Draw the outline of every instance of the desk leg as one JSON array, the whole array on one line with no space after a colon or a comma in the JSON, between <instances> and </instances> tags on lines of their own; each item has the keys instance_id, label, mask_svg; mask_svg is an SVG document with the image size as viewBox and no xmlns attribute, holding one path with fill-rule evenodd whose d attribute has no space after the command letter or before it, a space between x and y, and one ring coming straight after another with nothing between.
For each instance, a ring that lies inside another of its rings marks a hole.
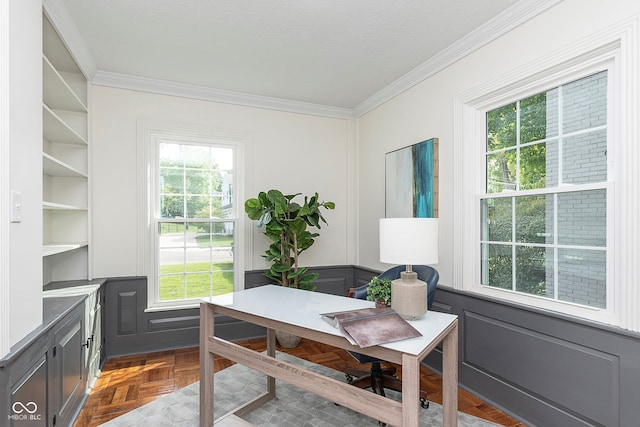
<instances>
[{"instance_id":1,"label":"desk leg","mask_svg":"<svg viewBox=\"0 0 640 427\"><path fill-rule=\"evenodd\" d=\"M419 426L419 401L420 379L420 361L417 357L406 354L402 356L402 427Z\"/></svg>"},{"instance_id":2,"label":"desk leg","mask_svg":"<svg viewBox=\"0 0 640 427\"><path fill-rule=\"evenodd\" d=\"M271 357L275 357L276 340L275 335L275 330L271 328L267 328L267 355ZM273 397L275 397L275 378L267 376L267 392Z\"/></svg>"},{"instance_id":3,"label":"desk leg","mask_svg":"<svg viewBox=\"0 0 640 427\"><path fill-rule=\"evenodd\" d=\"M200 305L200 334L199 339L200 361L200 427L209 427L213 426L214 416L214 355L209 350L209 338L214 335L214 311L212 306L203 302Z\"/></svg>"},{"instance_id":4,"label":"desk leg","mask_svg":"<svg viewBox=\"0 0 640 427\"><path fill-rule=\"evenodd\" d=\"M454 327L443 340L443 426L448 427L453 427L457 426L458 398L458 326L457 320Z\"/></svg>"}]
</instances>

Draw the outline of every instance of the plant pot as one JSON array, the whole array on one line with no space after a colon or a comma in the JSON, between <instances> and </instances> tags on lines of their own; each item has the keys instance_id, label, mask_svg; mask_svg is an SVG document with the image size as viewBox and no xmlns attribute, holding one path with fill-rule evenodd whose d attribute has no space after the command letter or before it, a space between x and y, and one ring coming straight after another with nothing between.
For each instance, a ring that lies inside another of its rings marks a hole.
<instances>
[{"instance_id":1,"label":"plant pot","mask_svg":"<svg viewBox=\"0 0 640 427\"><path fill-rule=\"evenodd\" d=\"M377 299L375 301L375 307L377 308L390 307L383 301L385 300Z\"/></svg>"},{"instance_id":2,"label":"plant pot","mask_svg":"<svg viewBox=\"0 0 640 427\"><path fill-rule=\"evenodd\" d=\"M294 348L301 342L301 337L295 335L284 331L276 330L275 331L276 338L281 347L286 348Z\"/></svg>"}]
</instances>

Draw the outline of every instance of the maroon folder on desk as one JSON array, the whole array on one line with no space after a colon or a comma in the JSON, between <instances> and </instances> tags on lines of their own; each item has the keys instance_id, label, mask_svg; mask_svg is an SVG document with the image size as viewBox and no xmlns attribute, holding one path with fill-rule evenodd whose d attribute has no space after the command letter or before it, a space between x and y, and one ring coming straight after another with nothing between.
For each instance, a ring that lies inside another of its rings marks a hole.
<instances>
[{"instance_id":1,"label":"maroon folder on desk","mask_svg":"<svg viewBox=\"0 0 640 427\"><path fill-rule=\"evenodd\" d=\"M322 318L333 326L338 328L349 341L353 344L363 348L421 336L423 335L392 309L388 307L382 308L369 308L321 314Z\"/></svg>"}]
</instances>

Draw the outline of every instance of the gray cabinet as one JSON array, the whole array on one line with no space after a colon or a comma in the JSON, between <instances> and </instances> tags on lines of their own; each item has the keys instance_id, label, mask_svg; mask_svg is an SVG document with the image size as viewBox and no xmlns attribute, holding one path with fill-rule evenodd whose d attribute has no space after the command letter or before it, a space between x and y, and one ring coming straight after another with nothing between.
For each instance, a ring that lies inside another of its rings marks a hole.
<instances>
[{"instance_id":1,"label":"gray cabinet","mask_svg":"<svg viewBox=\"0 0 640 427\"><path fill-rule=\"evenodd\" d=\"M43 324L12 349L12 353L0 361L0 420L7 420L7 427L36 426L71 426L76 418L93 383L99 374L101 364L104 359L103 318L103 286L96 284L45 291L45 311ZM0 426L4 426L6 422L0 421Z\"/></svg>"},{"instance_id":2,"label":"gray cabinet","mask_svg":"<svg viewBox=\"0 0 640 427\"><path fill-rule=\"evenodd\" d=\"M52 362L53 366L51 380L53 395L53 425L65 426L70 425L82 403L86 390L86 342L84 338L85 307L82 303L79 307L67 316L54 331L54 345L52 353Z\"/></svg>"},{"instance_id":3,"label":"gray cabinet","mask_svg":"<svg viewBox=\"0 0 640 427\"><path fill-rule=\"evenodd\" d=\"M67 426L71 424L82 403L86 390L86 366L84 362L84 317L85 309L84 298L61 298L62 302L61 306L68 308L50 324L43 324L40 331L36 330L33 336L0 363L0 419L8 421L8 427L35 426ZM53 304L60 302L49 300Z\"/></svg>"},{"instance_id":4,"label":"gray cabinet","mask_svg":"<svg viewBox=\"0 0 640 427\"><path fill-rule=\"evenodd\" d=\"M35 359L21 377L18 378L10 387L9 411L7 417L9 427L25 425L36 427L47 425L48 413L48 370L49 354L45 352Z\"/></svg>"}]
</instances>

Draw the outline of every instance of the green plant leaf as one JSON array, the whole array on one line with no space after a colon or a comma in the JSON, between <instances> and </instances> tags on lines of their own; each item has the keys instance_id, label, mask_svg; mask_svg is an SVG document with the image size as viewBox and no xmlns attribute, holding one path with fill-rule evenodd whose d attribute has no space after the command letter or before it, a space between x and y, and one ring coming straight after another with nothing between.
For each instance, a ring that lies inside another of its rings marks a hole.
<instances>
[{"instance_id":1,"label":"green plant leaf","mask_svg":"<svg viewBox=\"0 0 640 427\"><path fill-rule=\"evenodd\" d=\"M301 277L305 275L305 274L308 270L308 267L301 267L297 270L299 271L291 271L287 276L288 278L293 279L297 277ZM318 273L314 273L312 274L316 274Z\"/></svg>"},{"instance_id":2,"label":"green plant leaf","mask_svg":"<svg viewBox=\"0 0 640 427\"><path fill-rule=\"evenodd\" d=\"M289 223L289 227L291 231L291 233L299 235L305 232L307 225L307 223L302 218L298 217Z\"/></svg>"},{"instance_id":3,"label":"green plant leaf","mask_svg":"<svg viewBox=\"0 0 640 427\"><path fill-rule=\"evenodd\" d=\"M308 218L309 224L318 228L320 228L318 221L318 218L315 216L309 216Z\"/></svg>"},{"instance_id":4,"label":"green plant leaf","mask_svg":"<svg viewBox=\"0 0 640 427\"><path fill-rule=\"evenodd\" d=\"M317 273L309 273L309 274L301 278L300 277L299 283L302 284L309 284L315 281L319 276L319 274Z\"/></svg>"},{"instance_id":5,"label":"green plant leaf","mask_svg":"<svg viewBox=\"0 0 640 427\"><path fill-rule=\"evenodd\" d=\"M288 265L283 264L279 263L274 263L271 268L272 271L280 273L289 271L289 269L292 268Z\"/></svg>"},{"instance_id":6,"label":"green plant leaf","mask_svg":"<svg viewBox=\"0 0 640 427\"><path fill-rule=\"evenodd\" d=\"M258 199L253 198L249 199L245 202L245 211L251 220L258 220L263 214L263 206Z\"/></svg>"}]
</instances>

